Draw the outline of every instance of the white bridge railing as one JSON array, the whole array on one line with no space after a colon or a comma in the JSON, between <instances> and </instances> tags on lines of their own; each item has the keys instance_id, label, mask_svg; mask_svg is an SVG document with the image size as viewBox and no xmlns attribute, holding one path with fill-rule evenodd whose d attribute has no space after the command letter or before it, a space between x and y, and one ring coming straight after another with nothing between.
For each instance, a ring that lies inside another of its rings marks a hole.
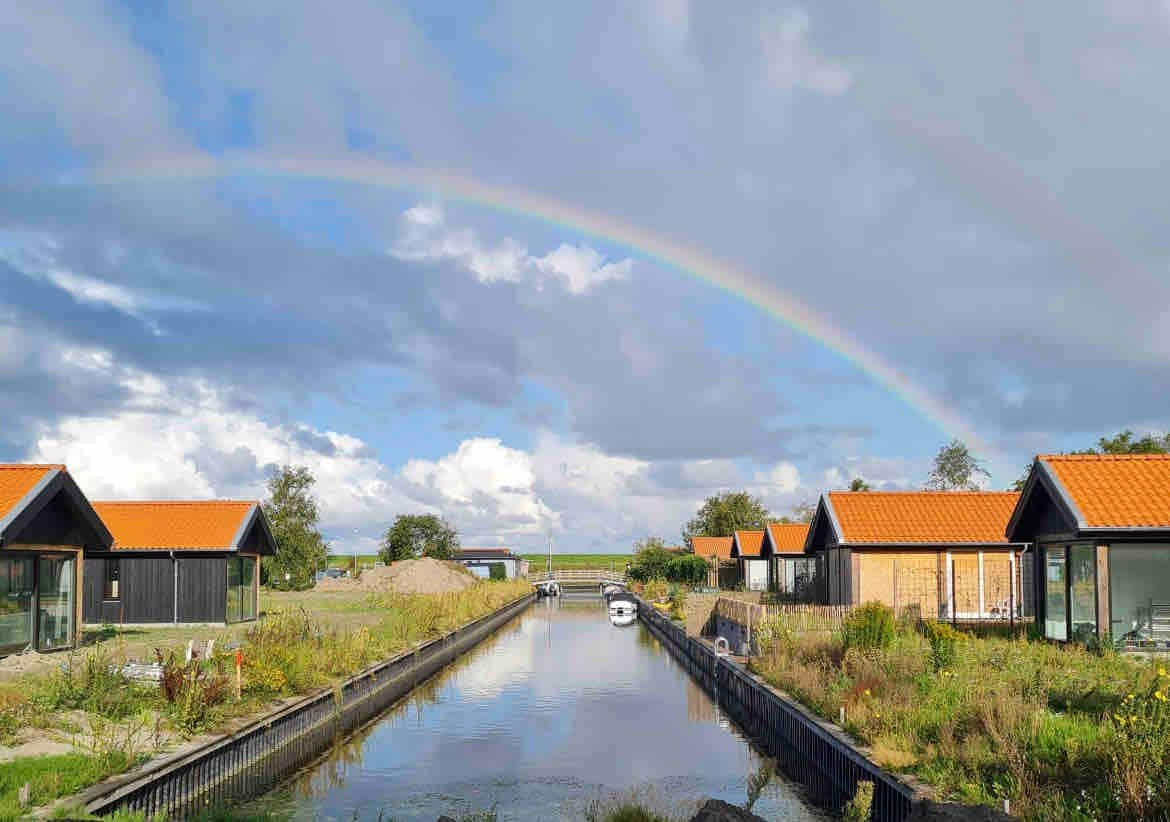
<instances>
[{"instance_id":1,"label":"white bridge railing","mask_svg":"<svg viewBox=\"0 0 1170 822\"><path fill-rule=\"evenodd\" d=\"M601 569L554 569L551 573L544 571L528 573L527 580L535 584L554 580L561 583L587 583L599 585L604 584L626 585L626 578L624 573Z\"/></svg>"}]
</instances>

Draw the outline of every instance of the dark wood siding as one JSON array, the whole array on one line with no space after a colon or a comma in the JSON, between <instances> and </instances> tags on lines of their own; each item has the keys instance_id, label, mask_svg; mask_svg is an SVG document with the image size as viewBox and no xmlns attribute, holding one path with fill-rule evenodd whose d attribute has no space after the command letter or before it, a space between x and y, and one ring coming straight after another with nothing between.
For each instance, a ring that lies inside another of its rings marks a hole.
<instances>
[{"instance_id":1,"label":"dark wood siding","mask_svg":"<svg viewBox=\"0 0 1170 822\"><path fill-rule=\"evenodd\" d=\"M129 623L171 622L174 618L173 562L169 556L138 556L119 556L121 580L120 579L122 621Z\"/></svg>"},{"instance_id":2,"label":"dark wood siding","mask_svg":"<svg viewBox=\"0 0 1170 822\"><path fill-rule=\"evenodd\" d=\"M227 577L226 558L224 553L208 556L183 555L179 557L179 622L224 622L226 618Z\"/></svg>"},{"instance_id":3,"label":"dark wood siding","mask_svg":"<svg viewBox=\"0 0 1170 822\"><path fill-rule=\"evenodd\" d=\"M12 536L9 541L14 543L72 546L81 547L94 544L95 537L92 531L79 516L65 491L58 491L52 498L19 533Z\"/></svg>"},{"instance_id":4,"label":"dark wood siding","mask_svg":"<svg viewBox=\"0 0 1170 822\"><path fill-rule=\"evenodd\" d=\"M84 623L93 624L100 623L105 621L102 614L102 602L103 584L105 569L105 559L101 557L86 556L83 561L82 604L82 619Z\"/></svg>"}]
</instances>

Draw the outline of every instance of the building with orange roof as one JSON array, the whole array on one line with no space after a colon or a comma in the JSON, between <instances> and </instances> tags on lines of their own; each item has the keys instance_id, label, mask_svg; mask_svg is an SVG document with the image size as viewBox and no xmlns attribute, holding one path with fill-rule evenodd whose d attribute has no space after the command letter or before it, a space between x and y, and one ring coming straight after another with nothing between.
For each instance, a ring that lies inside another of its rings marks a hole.
<instances>
[{"instance_id":1,"label":"building with orange roof","mask_svg":"<svg viewBox=\"0 0 1170 822\"><path fill-rule=\"evenodd\" d=\"M172 623L224 624L255 619L258 612L259 557L275 553L276 545L262 508L256 501L208 500L204 501L126 501L96 502L92 505L113 536L113 546L105 551L87 553L83 605L84 622L91 624L145 624Z\"/></svg>"},{"instance_id":2,"label":"building with orange roof","mask_svg":"<svg viewBox=\"0 0 1170 822\"><path fill-rule=\"evenodd\" d=\"M773 589L779 597L796 602L811 602L816 600L818 575L815 558L808 556L804 550L809 528L809 523L788 523L772 522L765 528L763 552L771 557L770 577Z\"/></svg>"},{"instance_id":3,"label":"building with orange roof","mask_svg":"<svg viewBox=\"0 0 1170 822\"><path fill-rule=\"evenodd\" d=\"M78 595L83 583L83 552L109 549L113 538L63 465L1 464L0 469L0 655L26 650L47 651L76 646L80 633L81 599Z\"/></svg>"},{"instance_id":4,"label":"building with orange roof","mask_svg":"<svg viewBox=\"0 0 1170 822\"><path fill-rule=\"evenodd\" d=\"M765 591L771 589L771 553L765 553L764 530L739 530L734 533L730 557L737 562L739 569L739 579L745 589L751 591Z\"/></svg>"},{"instance_id":5,"label":"building with orange roof","mask_svg":"<svg viewBox=\"0 0 1170 822\"><path fill-rule=\"evenodd\" d=\"M809 530L804 550L819 560L825 579L821 600L830 604L856 604L877 600L889 605L899 614L910 608L925 617L970 620L1019 618L1030 615L1031 564L1024 561L1027 541L1009 541L1004 532L1020 495L1013 492L966 491L854 492L835 491L822 495Z\"/></svg>"},{"instance_id":6,"label":"building with orange roof","mask_svg":"<svg viewBox=\"0 0 1170 822\"><path fill-rule=\"evenodd\" d=\"M1154 650L1170 650L1170 455L1041 455L1036 458L1005 532L1010 539L1035 542L1037 569L1035 588L1038 621L1046 637L1060 641L1110 638L1124 647Z\"/></svg>"},{"instance_id":7,"label":"building with orange roof","mask_svg":"<svg viewBox=\"0 0 1170 822\"><path fill-rule=\"evenodd\" d=\"M690 543L694 554L708 561L709 567L707 585L713 588L734 588L739 581L738 562L730 557L734 539L730 537L691 536Z\"/></svg>"}]
</instances>

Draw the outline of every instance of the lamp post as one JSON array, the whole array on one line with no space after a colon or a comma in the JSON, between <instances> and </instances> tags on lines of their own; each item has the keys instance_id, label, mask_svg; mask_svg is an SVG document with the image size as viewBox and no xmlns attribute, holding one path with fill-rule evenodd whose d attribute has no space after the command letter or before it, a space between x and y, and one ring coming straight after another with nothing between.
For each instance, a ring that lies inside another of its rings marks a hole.
<instances>
[{"instance_id":1,"label":"lamp post","mask_svg":"<svg viewBox=\"0 0 1170 822\"><path fill-rule=\"evenodd\" d=\"M353 567L354 565L353 576L356 578L358 574L358 546L357 541L358 533L358 529L354 528L352 532L354 536L353 545Z\"/></svg>"}]
</instances>

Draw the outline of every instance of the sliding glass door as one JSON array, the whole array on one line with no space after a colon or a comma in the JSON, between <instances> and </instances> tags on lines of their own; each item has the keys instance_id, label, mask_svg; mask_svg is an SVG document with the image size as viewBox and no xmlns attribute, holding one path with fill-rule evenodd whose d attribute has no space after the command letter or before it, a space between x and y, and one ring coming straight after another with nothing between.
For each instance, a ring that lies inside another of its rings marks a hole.
<instances>
[{"instance_id":1,"label":"sliding glass door","mask_svg":"<svg viewBox=\"0 0 1170 822\"><path fill-rule=\"evenodd\" d=\"M0 655L22 650L32 643L35 568L33 558L13 557L0 559Z\"/></svg>"},{"instance_id":2,"label":"sliding glass door","mask_svg":"<svg viewBox=\"0 0 1170 822\"><path fill-rule=\"evenodd\" d=\"M71 557L42 556L38 558L39 591L38 600L38 650L45 651L72 646L75 627L75 560Z\"/></svg>"},{"instance_id":3,"label":"sliding glass door","mask_svg":"<svg viewBox=\"0 0 1170 822\"><path fill-rule=\"evenodd\" d=\"M1062 546L1049 546L1044 549L1045 563L1045 618L1044 633L1046 638L1063 641L1068 639L1067 624L1068 613L1066 595L1066 549Z\"/></svg>"},{"instance_id":4,"label":"sliding glass door","mask_svg":"<svg viewBox=\"0 0 1170 822\"><path fill-rule=\"evenodd\" d=\"M247 556L227 557L227 600L226 619L228 623L255 619L257 615L256 603L255 558Z\"/></svg>"}]
</instances>

